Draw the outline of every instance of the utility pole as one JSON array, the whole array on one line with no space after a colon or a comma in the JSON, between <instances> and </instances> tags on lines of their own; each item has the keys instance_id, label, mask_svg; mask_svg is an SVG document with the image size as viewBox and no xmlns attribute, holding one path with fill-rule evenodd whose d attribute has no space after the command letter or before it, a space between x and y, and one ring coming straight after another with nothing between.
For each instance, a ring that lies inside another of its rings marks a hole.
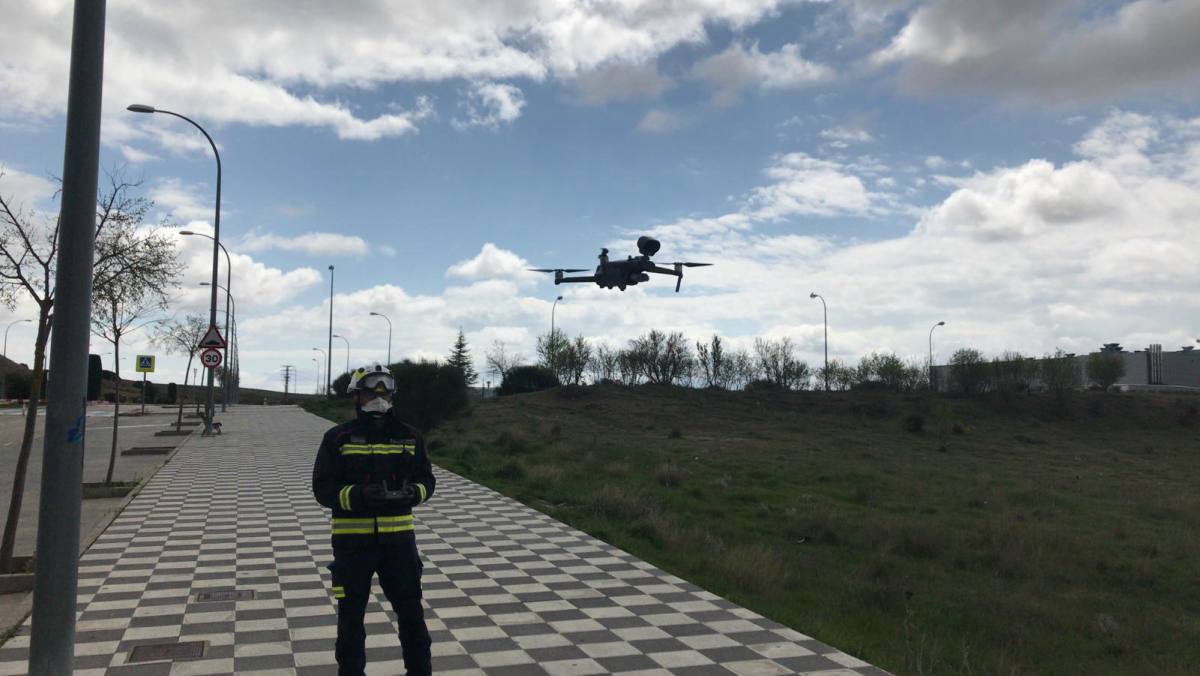
<instances>
[{"instance_id":1,"label":"utility pole","mask_svg":"<svg viewBox=\"0 0 1200 676\"><path fill-rule=\"evenodd\" d=\"M66 128L56 275L56 297L51 346L36 549L37 559L28 672L56 676L72 674L75 640L82 477L86 427L86 390L92 297L92 280L99 158L106 4L105 0L74 3L66 119Z\"/></svg>"},{"instance_id":2,"label":"utility pole","mask_svg":"<svg viewBox=\"0 0 1200 676\"><path fill-rule=\"evenodd\" d=\"M281 368L283 369L284 385L284 402L288 404L289 385L292 378L292 370L294 367L290 365L285 365Z\"/></svg>"}]
</instances>

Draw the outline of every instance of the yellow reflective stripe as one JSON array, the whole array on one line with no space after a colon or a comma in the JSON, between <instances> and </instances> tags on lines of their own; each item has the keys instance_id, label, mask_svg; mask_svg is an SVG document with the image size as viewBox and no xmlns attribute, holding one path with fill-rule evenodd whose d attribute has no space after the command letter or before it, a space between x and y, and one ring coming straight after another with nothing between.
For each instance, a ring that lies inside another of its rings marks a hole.
<instances>
[{"instance_id":1,"label":"yellow reflective stripe","mask_svg":"<svg viewBox=\"0 0 1200 676\"><path fill-rule=\"evenodd\" d=\"M412 515L400 515L396 516L384 516L378 517L379 524L402 523L412 522L414 518Z\"/></svg>"},{"instance_id":2,"label":"yellow reflective stripe","mask_svg":"<svg viewBox=\"0 0 1200 676\"><path fill-rule=\"evenodd\" d=\"M382 525L378 530L379 533L392 533L414 531L415 527L412 523L407 525L393 526L383 527Z\"/></svg>"},{"instance_id":3,"label":"yellow reflective stripe","mask_svg":"<svg viewBox=\"0 0 1200 676\"><path fill-rule=\"evenodd\" d=\"M417 483L416 485L420 494L420 502L422 503L426 500L427 494L426 490L423 484Z\"/></svg>"},{"instance_id":4,"label":"yellow reflective stripe","mask_svg":"<svg viewBox=\"0 0 1200 676\"><path fill-rule=\"evenodd\" d=\"M351 511L351 500L350 493L353 488L353 485L345 485L339 493L339 506L346 511Z\"/></svg>"},{"instance_id":5,"label":"yellow reflective stripe","mask_svg":"<svg viewBox=\"0 0 1200 676\"><path fill-rule=\"evenodd\" d=\"M373 534L376 528L372 527L362 528L332 528L332 535L357 534Z\"/></svg>"},{"instance_id":6,"label":"yellow reflective stripe","mask_svg":"<svg viewBox=\"0 0 1200 676\"><path fill-rule=\"evenodd\" d=\"M373 517L357 518L335 517L331 520L334 526L339 526L372 525L375 521Z\"/></svg>"}]
</instances>

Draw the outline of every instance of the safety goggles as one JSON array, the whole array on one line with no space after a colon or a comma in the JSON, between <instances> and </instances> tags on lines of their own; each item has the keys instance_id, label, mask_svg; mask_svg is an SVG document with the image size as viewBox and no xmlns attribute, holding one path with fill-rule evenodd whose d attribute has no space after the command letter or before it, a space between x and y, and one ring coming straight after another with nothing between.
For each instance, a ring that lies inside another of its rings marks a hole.
<instances>
[{"instance_id":1,"label":"safety goggles","mask_svg":"<svg viewBox=\"0 0 1200 676\"><path fill-rule=\"evenodd\" d=\"M359 382L359 388L363 391L378 394L392 394L395 390L395 381L393 376L388 372L372 372L363 376Z\"/></svg>"}]
</instances>

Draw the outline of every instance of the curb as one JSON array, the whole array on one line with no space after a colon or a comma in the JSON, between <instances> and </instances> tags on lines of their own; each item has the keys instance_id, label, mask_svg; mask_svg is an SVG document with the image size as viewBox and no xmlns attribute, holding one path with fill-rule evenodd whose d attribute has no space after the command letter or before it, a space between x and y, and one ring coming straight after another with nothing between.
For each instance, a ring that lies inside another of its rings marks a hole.
<instances>
[{"instance_id":1,"label":"curb","mask_svg":"<svg viewBox=\"0 0 1200 676\"><path fill-rule=\"evenodd\" d=\"M121 514L128 504L139 495L142 489L151 482L164 467L171 462L177 453L184 448L191 437L188 435L180 443L149 476L135 487L114 510L110 519L96 524L84 539L80 546L79 557L81 557ZM0 627L0 648L19 631L20 627L31 614L33 603L33 592L26 592L25 597L18 606L16 614L19 618L13 623L5 627Z\"/></svg>"}]
</instances>

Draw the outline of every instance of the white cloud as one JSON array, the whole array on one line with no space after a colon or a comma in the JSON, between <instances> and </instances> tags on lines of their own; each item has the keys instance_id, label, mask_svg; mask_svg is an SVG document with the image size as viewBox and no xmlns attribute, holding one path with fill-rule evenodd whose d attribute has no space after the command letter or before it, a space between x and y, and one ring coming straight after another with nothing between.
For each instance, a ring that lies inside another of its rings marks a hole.
<instances>
[{"instance_id":1,"label":"white cloud","mask_svg":"<svg viewBox=\"0 0 1200 676\"><path fill-rule=\"evenodd\" d=\"M844 148L853 143L868 143L874 140L873 136L865 129L857 126L843 125L825 129L820 132L819 136L831 142L835 147Z\"/></svg>"},{"instance_id":2,"label":"white cloud","mask_svg":"<svg viewBox=\"0 0 1200 676\"><path fill-rule=\"evenodd\" d=\"M524 96L520 89L512 85L499 83L483 82L474 85L468 99L463 102L466 118L455 118L454 125L461 129L480 127L495 129L502 125L510 124L518 118L525 104Z\"/></svg>"},{"instance_id":3,"label":"white cloud","mask_svg":"<svg viewBox=\"0 0 1200 676\"><path fill-rule=\"evenodd\" d=\"M132 119L123 107L135 101L182 111L204 122L277 126L294 125L327 128L343 139L368 140L413 133L434 113L429 99L405 97L383 111L359 109L339 97L389 85L446 82L558 81L580 87L593 102L611 96L655 96L665 84L649 74L656 58L681 44L704 44L711 26L740 30L773 13L784 0L653 0L637 3L565 3L552 0L483 4L463 0L396 4L384 0L307 4L301 12L290 0L265 0L248 5L167 5L148 2L119 2L108 9L106 36L104 141L133 149L147 141L176 148L175 142L194 144L156 131L166 120ZM65 110L72 5L59 3L13 3L5 8L5 29L22 39L0 41L0 121L45 118ZM495 124L510 123L520 109L510 85L492 85L491 91L466 94L485 120L495 103Z\"/></svg>"},{"instance_id":4,"label":"white cloud","mask_svg":"<svg viewBox=\"0 0 1200 676\"><path fill-rule=\"evenodd\" d=\"M933 0L916 9L890 44L872 57L876 64L900 64L900 84L908 91L921 94L962 93L1002 97L1026 103L1067 105L1121 100L1137 95L1158 95L1193 100L1200 81L1200 39L1200 4L1192 0L1124 0L1101 7L1073 0L1014 2L1010 0Z\"/></svg>"},{"instance_id":5,"label":"white cloud","mask_svg":"<svg viewBox=\"0 0 1200 676\"><path fill-rule=\"evenodd\" d=\"M44 210L51 207L50 202L58 188L57 184L49 179L20 171L0 161L0 194L14 210L24 209L29 210L39 209Z\"/></svg>"},{"instance_id":6,"label":"white cloud","mask_svg":"<svg viewBox=\"0 0 1200 676\"><path fill-rule=\"evenodd\" d=\"M786 43L778 52L761 53L757 42L748 48L740 42L735 42L722 52L708 57L695 64L691 71L692 77L706 83L716 91L716 100L720 103L732 103L741 91L750 88L765 90L797 89L827 82L833 79L834 71L828 66L807 61L799 53L799 45Z\"/></svg>"},{"instance_id":7,"label":"white cloud","mask_svg":"<svg viewBox=\"0 0 1200 676\"><path fill-rule=\"evenodd\" d=\"M658 72L652 64L617 63L607 66L603 66L594 70L581 72L572 82L579 102L585 105L597 105L613 101L640 99L655 99L675 85L672 81Z\"/></svg>"},{"instance_id":8,"label":"white cloud","mask_svg":"<svg viewBox=\"0 0 1200 676\"><path fill-rule=\"evenodd\" d=\"M815 158L800 152L781 155L764 173L775 182L752 191L749 205L753 216L758 219L776 220L798 215L830 216L840 214L867 215L881 211L890 196L869 191L861 180L835 161Z\"/></svg>"},{"instance_id":9,"label":"white cloud","mask_svg":"<svg viewBox=\"0 0 1200 676\"><path fill-rule=\"evenodd\" d=\"M253 252L272 250L300 252L316 256L352 256L359 257L378 254L394 256L394 249L388 246L373 244L358 236L321 232L311 232L293 236L288 236L254 231L242 237L238 243L238 250Z\"/></svg>"},{"instance_id":10,"label":"white cloud","mask_svg":"<svg viewBox=\"0 0 1200 676\"><path fill-rule=\"evenodd\" d=\"M637 130L641 132L659 134L669 133L677 130L682 127L684 121L676 114L666 110L656 109L652 109L645 114L636 126Z\"/></svg>"},{"instance_id":11,"label":"white cloud","mask_svg":"<svg viewBox=\"0 0 1200 676\"><path fill-rule=\"evenodd\" d=\"M458 262L447 269L446 276L472 280L479 280L503 278L527 281L537 279L537 273L528 272L530 264L524 259L512 252L498 247L489 242L484 244L479 253L473 258Z\"/></svg>"}]
</instances>

